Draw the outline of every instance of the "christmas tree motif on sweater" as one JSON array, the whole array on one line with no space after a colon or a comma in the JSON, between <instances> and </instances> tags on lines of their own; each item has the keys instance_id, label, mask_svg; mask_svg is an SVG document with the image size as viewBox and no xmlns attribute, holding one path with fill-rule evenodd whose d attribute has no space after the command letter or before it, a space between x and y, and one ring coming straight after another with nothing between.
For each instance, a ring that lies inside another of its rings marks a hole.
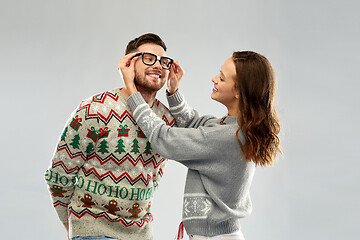
<instances>
[{"instance_id":1,"label":"christmas tree motif on sweater","mask_svg":"<svg viewBox=\"0 0 360 240\"><path fill-rule=\"evenodd\" d=\"M79 149L80 142L79 144L80 137L78 133L77 135L73 136L75 137L73 138L71 143L69 144L72 145L74 149Z\"/></svg>"},{"instance_id":2,"label":"christmas tree motif on sweater","mask_svg":"<svg viewBox=\"0 0 360 240\"><path fill-rule=\"evenodd\" d=\"M146 144L145 151L144 152L146 155L151 154L152 154L151 149L152 151L151 143L148 141Z\"/></svg>"},{"instance_id":3,"label":"christmas tree motif on sweater","mask_svg":"<svg viewBox=\"0 0 360 240\"><path fill-rule=\"evenodd\" d=\"M118 152L119 154L126 151L125 148L124 142L121 138L118 140L118 144L117 144L115 152Z\"/></svg>"},{"instance_id":4,"label":"christmas tree motif on sweater","mask_svg":"<svg viewBox=\"0 0 360 240\"><path fill-rule=\"evenodd\" d=\"M61 140L64 141L65 141L66 136L68 129L67 125L63 132L61 136Z\"/></svg>"},{"instance_id":5,"label":"christmas tree motif on sweater","mask_svg":"<svg viewBox=\"0 0 360 240\"><path fill-rule=\"evenodd\" d=\"M78 129L83 125L79 122L82 122L82 118L79 118L77 114L72 120L70 124L70 125L74 130L78 131Z\"/></svg>"},{"instance_id":6,"label":"christmas tree motif on sweater","mask_svg":"<svg viewBox=\"0 0 360 240\"><path fill-rule=\"evenodd\" d=\"M94 146L92 142L91 142L87 145L86 152L88 154L89 154L93 152L94 150Z\"/></svg>"},{"instance_id":7,"label":"christmas tree motif on sweater","mask_svg":"<svg viewBox=\"0 0 360 240\"><path fill-rule=\"evenodd\" d=\"M138 144L138 140L135 138L133 141L133 145L131 146L132 148L131 152L136 153L134 154L140 153L139 148L140 148Z\"/></svg>"},{"instance_id":8,"label":"christmas tree motif on sweater","mask_svg":"<svg viewBox=\"0 0 360 240\"><path fill-rule=\"evenodd\" d=\"M110 152L106 149L110 147L107 146L107 142L108 141L104 140L100 142L100 149L97 151L103 154L106 153Z\"/></svg>"},{"instance_id":9,"label":"christmas tree motif on sweater","mask_svg":"<svg viewBox=\"0 0 360 240\"><path fill-rule=\"evenodd\" d=\"M137 131L136 129L137 135L138 137L142 138L146 138L145 134L144 134L140 128L139 126Z\"/></svg>"},{"instance_id":10,"label":"christmas tree motif on sweater","mask_svg":"<svg viewBox=\"0 0 360 240\"><path fill-rule=\"evenodd\" d=\"M118 131L118 137L128 137L129 131L130 130L126 124L123 126L124 125L119 125L119 128L117 129Z\"/></svg>"}]
</instances>

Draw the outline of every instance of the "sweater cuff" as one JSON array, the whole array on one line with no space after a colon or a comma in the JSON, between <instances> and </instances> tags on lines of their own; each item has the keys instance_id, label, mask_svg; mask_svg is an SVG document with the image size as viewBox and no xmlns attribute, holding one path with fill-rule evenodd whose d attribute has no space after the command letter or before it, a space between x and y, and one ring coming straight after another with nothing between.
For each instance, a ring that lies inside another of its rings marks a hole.
<instances>
[{"instance_id":1,"label":"sweater cuff","mask_svg":"<svg viewBox=\"0 0 360 240\"><path fill-rule=\"evenodd\" d=\"M136 109L136 107L144 103L146 103L142 96L140 92L137 92L133 94L127 99L127 102L132 112Z\"/></svg>"},{"instance_id":2,"label":"sweater cuff","mask_svg":"<svg viewBox=\"0 0 360 240\"><path fill-rule=\"evenodd\" d=\"M182 101L183 103L183 95L178 91L177 90L174 94L167 96L167 100L169 104L170 109L172 107L178 106Z\"/></svg>"}]
</instances>

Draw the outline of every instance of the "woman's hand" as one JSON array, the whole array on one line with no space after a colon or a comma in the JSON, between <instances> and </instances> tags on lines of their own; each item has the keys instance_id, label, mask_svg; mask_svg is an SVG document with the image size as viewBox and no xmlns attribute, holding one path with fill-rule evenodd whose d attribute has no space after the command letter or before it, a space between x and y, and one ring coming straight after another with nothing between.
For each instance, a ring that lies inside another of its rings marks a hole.
<instances>
[{"instance_id":1,"label":"woman's hand","mask_svg":"<svg viewBox=\"0 0 360 240\"><path fill-rule=\"evenodd\" d=\"M121 72L123 80L125 84L127 90L130 95L138 91L137 90L137 89L134 82L135 75L135 71L134 67L135 63L138 58L139 57L133 57L138 53L130 53L121 58L119 64L118 68Z\"/></svg>"},{"instance_id":2,"label":"woman's hand","mask_svg":"<svg viewBox=\"0 0 360 240\"><path fill-rule=\"evenodd\" d=\"M184 74L184 72L180 65L178 61L174 61L170 70L169 75L167 81L167 90L169 93L170 94L174 94L178 89L178 87L180 83L180 81Z\"/></svg>"}]
</instances>

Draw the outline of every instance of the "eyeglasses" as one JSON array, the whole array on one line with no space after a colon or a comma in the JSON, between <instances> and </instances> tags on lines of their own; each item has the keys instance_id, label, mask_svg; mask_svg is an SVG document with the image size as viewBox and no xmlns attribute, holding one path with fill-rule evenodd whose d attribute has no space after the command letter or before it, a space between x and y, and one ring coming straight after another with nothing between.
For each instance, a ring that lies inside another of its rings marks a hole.
<instances>
[{"instance_id":1,"label":"eyeglasses","mask_svg":"<svg viewBox=\"0 0 360 240\"><path fill-rule=\"evenodd\" d=\"M150 53L142 52L143 53L139 53L133 56L131 59L133 58L141 55L142 57L142 62L146 65L151 66L155 64L157 60L159 61L162 68L166 70L169 70L171 67L173 63L173 59L166 57L160 57L154 54Z\"/></svg>"}]
</instances>

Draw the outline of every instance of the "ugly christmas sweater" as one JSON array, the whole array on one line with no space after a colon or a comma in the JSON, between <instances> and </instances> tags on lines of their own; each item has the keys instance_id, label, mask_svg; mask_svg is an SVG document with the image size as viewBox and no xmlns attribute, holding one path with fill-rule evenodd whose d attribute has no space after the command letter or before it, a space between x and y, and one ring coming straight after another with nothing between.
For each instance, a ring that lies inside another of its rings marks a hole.
<instances>
[{"instance_id":1,"label":"ugly christmas sweater","mask_svg":"<svg viewBox=\"0 0 360 240\"><path fill-rule=\"evenodd\" d=\"M163 173L163 169L167 161L155 151L130 112L129 106L118 88L117 89L99 94L83 101L70 117L60 138L50 166L45 175L54 206L61 221L70 223L70 238L78 236L106 236L119 239L134 240L152 239L152 217L150 209L154 192L157 188ZM167 108L156 99L151 109L168 125L174 125L175 121L169 113Z\"/></svg>"},{"instance_id":2,"label":"ugly christmas sweater","mask_svg":"<svg viewBox=\"0 0 360 240\"><path fill-rule=\"evenodd\" d=\"M239 219L250 214L252 207L249 191L256 166L251 162L246 162L235 134L238 126L236 117L227 117L220 119L209 116L200 117L197 112L189 107L184 100L182 95L178 92L168 97L170 111L175 118L178 127L174 128L167 127L153 112L147 105L138 91L129 97L128 102L138 123L151 143L155 145L158 152L167 158L175 160L188 167L183 206L183 225L189 235L213 236L235 232L240 229ZM244 136L240 133L239 137L244 144Z\"/></svg>"}]
</instances>

